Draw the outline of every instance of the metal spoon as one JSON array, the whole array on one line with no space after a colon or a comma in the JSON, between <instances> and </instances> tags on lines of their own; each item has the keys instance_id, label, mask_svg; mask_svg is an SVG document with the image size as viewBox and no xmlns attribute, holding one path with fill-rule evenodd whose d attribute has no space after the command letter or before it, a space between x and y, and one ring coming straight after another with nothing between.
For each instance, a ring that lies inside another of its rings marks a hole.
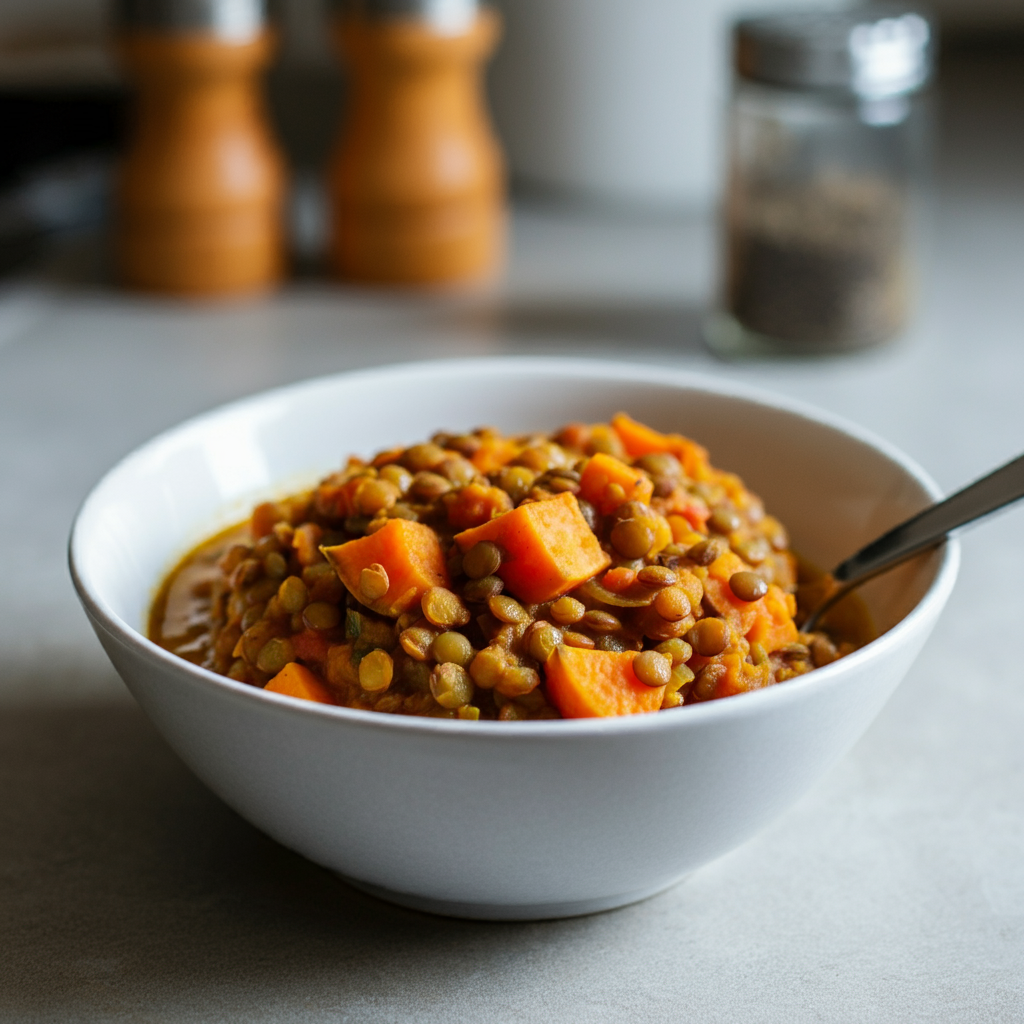
<instances>
[{"instance_id":1,"label":"metal spoon","mask_svg":"<svg viewBox=\"0 0 1024 1024\"><path fill-rule=\"evenodd\" d=\"M944 500L927 508L878 538L838 565L830 574L840 586L831 593L807 616L801 627L805 631L811 631L825 612L854 589L870 579L898 565L924 550L939 545L949 533L1024 497L1024 454Z\"/></svg>"}]
</instances>

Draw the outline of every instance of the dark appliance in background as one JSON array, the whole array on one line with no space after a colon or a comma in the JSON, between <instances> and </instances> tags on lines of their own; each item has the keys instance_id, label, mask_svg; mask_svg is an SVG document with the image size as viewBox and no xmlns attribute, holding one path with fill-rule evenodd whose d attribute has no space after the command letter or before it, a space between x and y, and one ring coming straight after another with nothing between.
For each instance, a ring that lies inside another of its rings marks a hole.
<instances>
[{"instance_id":1,"label":"dark appliance in background","mask_svg":"<svg viewBox=\"0 0 1024 1024\"><path fill-rule=\"evenodd\" d=\"M98 228L106 217L111 165L122 139L128 95L125 89L117 84L53 85L31 81L24 83L0 82L0 233L0 273L10 272L38 253L43 243L57 234Z\"/></svg>"}]
</instances>

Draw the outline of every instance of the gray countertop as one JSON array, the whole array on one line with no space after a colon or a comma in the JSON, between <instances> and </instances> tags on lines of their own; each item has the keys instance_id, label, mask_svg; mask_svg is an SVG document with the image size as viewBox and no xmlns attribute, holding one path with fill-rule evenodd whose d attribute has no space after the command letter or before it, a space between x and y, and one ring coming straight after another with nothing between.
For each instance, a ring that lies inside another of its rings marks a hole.
<instances>
[{"instance_id":1,"label":"gray countertop","mask_svg":"<svg viewBox=\"0 0 1024 1024\"><path fill-rule=\"evenodd\" d=\"M893 349L824 362L725 365L701 348L698 325L713 284L712 231L706 218L612 215L530 206L517 210L509 279L491 292L438 298L398 297L302 281L265 301L193 307L118 294L91 274L88 259L72 252L0 289L0 1021L486 1022L491 1021L1019 1021L1024 1019L1024 511L1009 512L965 536L962 574L941 623L911 673L862 741L801 803L759 836L663 895L623 910L581 919L516 925L460 922L407 912L363 896L259 834L204 789L176 759L127 695L90 633L66 575L64 545L73 513L91 485L116 459L159 430L230 398L311 375L409 358L518 352L593 355L696 368L792 394L860 422L904 448L950 490L1024 449L1024 61L1007 57L952 61L949 68L932 266L914 336Z\"/></svg>"}]
</instances>

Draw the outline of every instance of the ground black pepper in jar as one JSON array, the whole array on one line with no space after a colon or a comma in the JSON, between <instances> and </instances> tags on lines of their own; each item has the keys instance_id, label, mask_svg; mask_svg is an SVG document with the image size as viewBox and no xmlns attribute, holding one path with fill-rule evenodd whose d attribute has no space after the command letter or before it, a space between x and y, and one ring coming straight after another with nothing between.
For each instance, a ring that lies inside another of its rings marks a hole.
<instances>
[{"instance_id":1,"label":"ground black pepper in jar","mask_svg":"<svg viewBox=\"0 0 1024 1024\"><path fill-rule=\"evenodd\" d=\"M919 168L922 112L917 97L930 76L935 34L926 17L902 8L863 8L856 10L767 16L739 21L735 33L736 85L730 111L730 165L724 207L724 255L722 310L709 324L708 341L723 355L829 352L864 348L884 343L903 333L910 315L913 289L912 219Z\"/></svg>"}]
</instances>

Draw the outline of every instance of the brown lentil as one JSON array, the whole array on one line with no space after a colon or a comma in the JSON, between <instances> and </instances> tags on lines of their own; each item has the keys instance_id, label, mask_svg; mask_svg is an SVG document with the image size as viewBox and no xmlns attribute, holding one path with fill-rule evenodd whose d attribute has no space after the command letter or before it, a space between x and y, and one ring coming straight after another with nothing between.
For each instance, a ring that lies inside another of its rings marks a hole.
<instances>
[{"instance_id":1,"label":"brown lentil","mask_svg":"<svg viewBox=\"0 0 1024 1024\"><path fill-rule=\"evenodd\" d=\"M524 637L529 655L541 664L545 663L558 644L562 643L563 635L561 630L547 622L539 620L530 627Z\"/></svg>"},{"instance_id":2,"label":"brown lentil","mask_svg":"<svg viewBox=\"0 0 1024 1024\"><path fill-rule=\"evenodd\" d=\"M308 591L306 585L301 578L294 576L289 576L281 584L276 595L281 608L290 615L302 611L308 601Z\"/></svg>"},{"instance_id":3,"label":"brown lentil","mask_svg":"<svg viewBox=\"0 0 1024 1024\"><path fill-rule=\"evenodd\" d=\"M437 445L432 443L414 445L406 449L401 460L402 464L413 473L430 470L440 464L446 458L444 450Z\"/></svg>"},{"instance_id":4,"label":"brown lentil","mask_svg":"<svg viewBox=\"0 0 1024 1024\"><path fill-rule=\"evenodd\" d=\"M502 470L498 478L498 485L509 494L515 504L528 494L533 485L537 475L525 466L509 466Z\"/></svg>"},{"instance_id":5,"label":"brown lentil","mask_svg":"<svg viewBox=\"0 0 1024 1024\"><path fill-rule=\"evenodd\" d=\"M722 653L728 645L729 637L728 625L721 619L710 617L699 620L689 631L686 636L686 640L696 653L704 657L713 657Z\"/></svg>"},{"instance_id":6,"label":"brown lentil","mask_svg":"<svg viewBox=\"0 0 1024 1024\"><path fill-rule=\"evenodd\" d=\"M708 566L724 553L724 549L720 541L710 538L696 544L688 550L687 557L700 566Z\"/></svg>"},{"instance_id":7,"label":"brown lentil","mask_svg":"<svg viewBox=\"0 0 1024 1024\"><path fill-rule=\"evenodd\" d=\"M400 495L405 493L409 488L413 478L411 473L403 467L397 464L390 464L381 468L379 472L379 478L391 484L396 488Z\"/></svg>"},{"instance_id":8,"label":"brown lentil","mask_svg":"<svg viewBox=\"0 0 1024 1024\"><path fill-rule=\"evenodd\" d=\"M703 701L712 697L718 684L727 671L724 665L717 663L711 663L704 666L697 675L691 691L697 699Z\"/></svg>"},{"instance_id":9,"label":"brown lentil","mask_svg":"<svg viewBox=\"0 0 1024 1024\"><path fill-rule=\"evenodd\" d=\"M574 631L566 631L563 635L563 643L569 646L584 649L592 649L596 646L594 639L584 634Z\"/></svg>"},{"instance_id":10,"label":"brown lentil","mask_svg":"<svg viewBox=\"0 0 1024 1024\"><path fill-rule=\"evenodd\" d=\"M691 613L691 604L689 598L684 590L677 586L673 586L659 592L654 599L653 606L658 615L663 619L670 622L680 621Z\"/></svg>"},{"instance_id":11,"label":"brown lentil","mask_svg":"<svg viewBox=\"0 0 1024 1024\"><path fill-rule=\"evenodd\" d=\"M586 608L583 603L569 596L563 596L552 603L550 610L551 617L560 625L570 625L580 621L586 612Z\"/></svg>"},{"instance_id":12,"label":"brown lentil","mask_svg":"<svg viewBox=\"0 0 1024 1024\"><path fill-rule=\"evenodd\" d=\"M418 498L425 501L431 501L449 492L452 488L451 482L439 474L427 471L416 472L409 491Z\"/></svg>"},{"instance_id":13,"label":"brown lentil","mask_svg":"<svg viewBox=\"0 0 1024 1024\"><path fill-rule=\"evenodd\" d=\"M652 687L663 686L669 683L672 673L672 662L669 657L655 650L645 650L635 656L632 663L634 673L639 681L645 685Z\"/></svg>"},{"instance_id":14,"label":"brown lentil","mask_svg":"<svg viewBox=\"0 0 1024 1024\"><path fill-rule=\"evenodd\" d=\"M438 627L445 629L455 626L464 626L470 621L470 615L462 601L454 592L442 587L432 587L425 592L421 600L421 607L425 616L429 622Z\"/></svg>"},{"instance_id":15,"label":"brown lentil","mask_svg":"<svg viewBox=\"0 0 1024 1024\"><path fill-rule=\"evenodd\" d=\"M679 479L683 474L682 466L676 457L668 453L651 453L638 458L635 464L644 470L653 478L666 477L673 479Z\"/></svg>"},{"instance_id":16,"label":"brown lentil","mask_svg":"<svg viewBox=\"0 0 1024 1024\"><path fill-rule=\"evenodd\" d=\"M632 649L630 645L623 638L610 634L606 634L598 637L595 643L595 649L600 650L617 652L621 652Z\"/></svg>"},{"instance_id":17,"label":"brown lentil","mask_svg":"<svg viewBox=\"0 0 1024 1024\"><path fill-rule=\"evenodd\" d=\"M626 558L641 558L649 552L654 542L655 532L653 528L644 521L636 519L624 519L616 523L611 530L610 540L616 551Z\"/></svg>"},{"instance_id":18,"label":"brown lentil","mask_svg":"<svg viewBox=\"0 0 1024 1024\"><path fill-rule=\"evenodd\" d=\"M462 666L449 662L437 666L430 675L430 691L437 703L447 709L454 709L467 704L472 700L474 688L470 675Z\"/></svg>"},{"instance_id":19,"label":"brown lentil","mask_svg":"<svg viewBox=\"0 0 1024 1024\"><path fill-rule=\"evenodd\" d=\"M231 587L235 589L252 584L259 578L263 570L262 561L252 558L245 558L235 569L231 578Z\"/></svg>"},{"instance_id":20,"label":"brown lentil","mask_svg":"<svg viewBox=\"0 0 1024 1024\"><path fill-rule=\"evenodd\" d=\"M453 631L448 631L438 635L434 640L431 646L430 652L435 661L439 663L451 662L466 668L473 661L475 652L470 641L464 634Z\"/></svg>"},{"instance_id":21,"label":"brown lentil","mask_svg":"<svg viewBox=\"0 0 1024 1024\"><path fill-rule=\"evenodd\" d=\"M264 611L264 606L258 604L247 608L242 616L240 625L242 630L246 631L256 624L262 619Z\"/></svg>"},{"instance_id":22,"label":"brown lentil","mask_svg":"<svg viewBox=\"0 0 1024 1024\"><path fill-rule=\"evenodd\" d=\"M393 660L387 652L379 649L375 649L366 654L360 661L358 671L359 684L363 690L373 693L382 693L390 687L393 677L394 667Z\"/></svg>"},{"instance_id":23,"label":"brown lentil","mask_svg":"<svg viewBox=\"0 0 1024 1024\"><path fill-rule=\"evenodd\" d=\"M740 571L731 575L729 582L730 589L736 598L745 602L754 602L764 597L768 591L768 585L762 577L752 571Z\"/></svg>"},{"instance_id":24,"label":"brown lentil","mask_svg":"<svg viewBox=\"0 0 1024 1024\"><path fill-rule=\"evenodd\" d=\"M367 479L364 483L360 484L355 493L354 500L355 507L360 514L372 517L394 506L401 494L399 488L393 483L385 479Z\"/></svg>"},{"instance_id":25,"label":"brown lentil","mask_svg":"<svg viewBox=\"0 0 1024 1024\"><path fill-rule=\"evenodd\" d=\"M764 562L772 552L767 540L761 536L756 536L733 543L733 550L745 561L752 565L757 566Z\"/></svg>"},{"instance_id":26,"label":"brown lentil","mask_svg":"<svg viewBox=\"0 0 1024 1024\"><path fill-rule=\"evenodd\" d=\"M513 598L501 595L489 598L488 607L492 615L501 621L507 623L524 623L530 620L530 615L522 605Z\"/></svg>"},{"instance_id":27,"label":"brown lentil","mask_svg":"<svg viewBox=\"0 0 1024 1024\"><path fill-rule=\"evenodd\" d=\"M387 594L390 584L388 575L384 567L377 562L361 570L359 590L362 596L368 603L378 600Z\"/></svg>"},{"instance_id":28,"label":"brown lentil","mask_svg":"<svg viewBox=\"0 0 1024 1024\"><path fill-rule=\"evenodd\" d=\"M661 643L654 649L667 656L671 659L673 669L688 662L692 656L693 650L690 644L680 638L674 638Z\"/></svg>"},{"instance_id":29,"label":"brown lentil","mask_svg":"<svg viewBox=\"0 0 1024 1024\"><path fill-rule=\"evenodd\" d=\"M409 657L419 661L424 661L429 657L436 634L428 629L420 627L411 627L401 632L399 636L399 644Z\"/></svg>"},{"instance_id":30,"label":"brown lentil","mask_svg":"<svg viewBox=\"0 0 1024 1024\"><path fill-rule=\"evenodd\" d=\"M637 574L637 580L645 586L655 588L674 587L679 580L675 572L663 566L652 565L643 567Z\"/></svg>"},{"instance_id":31,"label":"brown lentil","mask_svg":"<svg viewBox=\"0 0 1024 1024\"><path fill-rule=\"evenodd\" d=\"M266 620L262 619L244 631L233 653L240 653L249 665L256 665L259 654L263 646L271 637L274 631L273 625Z\"/></svg>"},{"instance_id":32,"label":"brown lentil","mask_svg":"<svg viewBox=\"0 0 1024 1024\"><path fill-rule=\"evenodd\" d=\"M731 508L727 506L719 506L713 510L707 524L714 532L727 535L739 529L742 524L740 516Z\"/></svg>"},{"instance_id":33,"label":"brown lentil","mask_svg":"<svg viewBox=\"0 0 1024 1024\"><path fill-rule=\"evenodd\" d=\"M271 579L280 580L284 579L288 574L288 565L287 561L281 553L275 550L268 553L263 560L263 566L265 574Z\"/></svg>"},{"instance_id":34,"label":"brown lentil","mask_svg":"<svg viewBox=\"0 0 1024 1024\"><path fill-rule=\"evenodd\" d=\"M469 667L469 673L474 683L481 688L490 690L494 688L500 680L508 664L508 655L506 650L498 645L490 645L476 654Z\"/></svg>"},{"instance_id":35,"label":"brown lentil","mask_svg":"<svg viewBox=\"0 0 1024 1024\"><path fill-rule=\"evenodd\" d=\"M328 630L337 627L340 622L341 616L339 608L335 605L324 602L314 602L306 606L303 612L303 620L310 629L319 630Z\"/></svg>"},{"instance_id":36,"label":"brown lentil","mask_svg":"<svg viewBox=\"0 0 1024 1024\"><path fill-rule=\"evenodd\" d=\"M514 698L524 696L534 691L540 684L540 675L535 669L524 666L510 666L505 669L496 685L495 689L506 696Z\"/></svg>"},{"instance_id":37,"label":"brown lentil","mask_svg":"<svg viewBox=\"0 0 1024 1024\"><path fill-rule=\"evenodd\" d=\"M465 600L474 603L483 603L502 592L504 585L503 581L497 576L484 576L479 579L471 580L464 585L462 592Z\"/></svg>"},{"instance_id":38,"label":"brown lentil","mask_svg":"<svg viewBox=\"0 0 1024 1024\"><path fill-rule=\"evenodd\" d=\"M481 541L468 550L464 555L462 561L462 571L472 579L478 579L496 574L502 562L502 553L498 545L490 541Z\"/></svg>"},{"instance_id":39,"label":"brown lentil","mask_svg":"<svg viewBox=\"0 0 1024 1024\"><path fill-rule=\"evenodd\" d=\"M274 675L281 671L288 663L294 660L294 649L290 639L279 637L273 637L263 645L256 660L256 667L269 675Z\"/></svg>"},{"instance_id":40,"label":"brown lentil","mask_svg":"<svg viewBox=\"0 0 1024 1024\"><path fill-rule=\"evenodd\" d=\"M249 556L251 549L248 545L240 544L235 544L230 546L218 561L218 567L223 574L230 577L239 564Z\"/></svg>"},{"instance_id":41,"label":"brown lentil","mask_svg":"<svg viewBox=\"0 0 1024 1024\"><path fill-rule=\"evenodd\" d=\"M600 633L610 633L621 629L621 623L615 615L601 610L589 610L584 614L581 624L592 631Z\"/></svg>"}]
</instances>

